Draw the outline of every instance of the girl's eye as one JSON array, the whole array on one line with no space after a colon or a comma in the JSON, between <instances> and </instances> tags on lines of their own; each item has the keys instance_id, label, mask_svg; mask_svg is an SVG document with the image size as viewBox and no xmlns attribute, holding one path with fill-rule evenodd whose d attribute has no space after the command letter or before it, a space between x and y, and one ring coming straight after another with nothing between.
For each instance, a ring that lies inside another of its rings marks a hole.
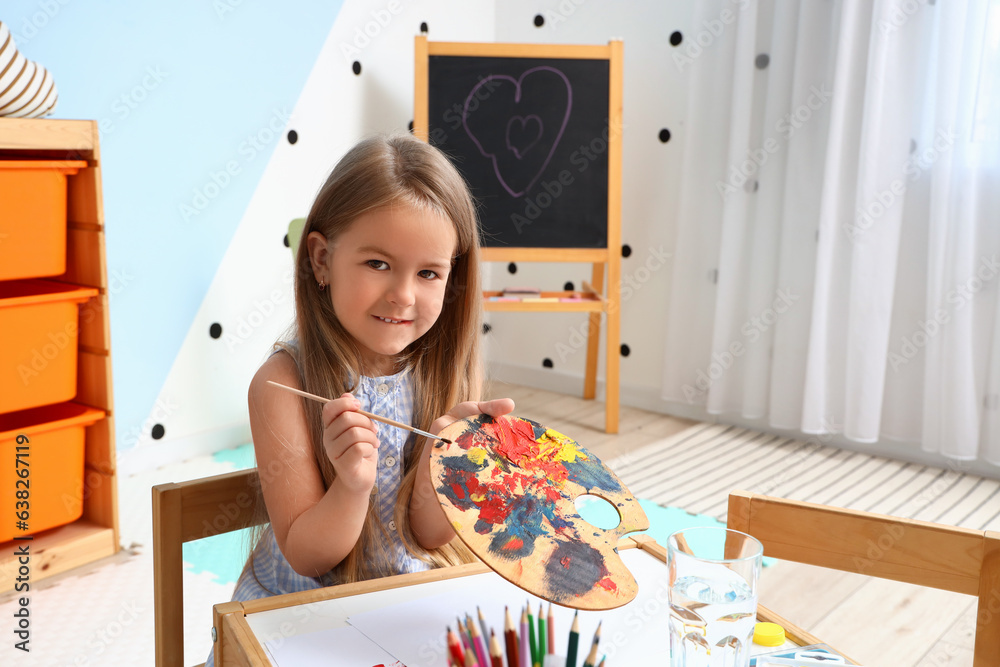
<instances>
[{"instance_id":1,"label":"girl's eye","mask_svg":"<svg viewBox=\"0 0 1000 667\"><path fill-rule=\"evenodd\" d=\"M367 263L370 267L376 270L384 270L388 269L388 264L382 260L372 259L374 260L368 260Z\"/></svg>"},{"instance_id":2,"label":"girl's eye","mask_svg":"<svg viewBox=\"0 0 1000 667\"><path fill-rule=\"evenodd\" d=\"M429 280L437 278L438 274L434 271L430 270L423 270L418 273L422 277Z\"/></svg>"}]
</instances>

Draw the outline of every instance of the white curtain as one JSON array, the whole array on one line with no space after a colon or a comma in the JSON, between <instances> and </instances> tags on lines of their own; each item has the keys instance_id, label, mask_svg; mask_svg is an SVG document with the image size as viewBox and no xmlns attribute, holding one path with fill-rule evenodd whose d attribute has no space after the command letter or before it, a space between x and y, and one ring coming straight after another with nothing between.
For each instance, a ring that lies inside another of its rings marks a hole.
<instances>
[{"instance_id":1,"label":"white curtain","mask_svg":"<svg viewBox=\"0 0 1000 667\"><path fill-rule=\"evenodd\" d=\"M984 459L1000 465L1000 247L1000 0L711 0L700 2L694 30L672 54L690 84L662 397L807 433L839 433L860 443L894 438L958 460Z\"/></svg>"}]
</instances>

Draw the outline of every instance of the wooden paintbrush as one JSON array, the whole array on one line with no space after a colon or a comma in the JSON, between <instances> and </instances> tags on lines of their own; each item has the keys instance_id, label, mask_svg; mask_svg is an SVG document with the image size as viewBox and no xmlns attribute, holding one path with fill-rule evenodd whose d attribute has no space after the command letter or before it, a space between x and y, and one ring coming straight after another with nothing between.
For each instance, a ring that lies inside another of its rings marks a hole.
<instances>
[{"instance_id":1,"label":"wooden paintbrush","mask_svg":"<svg viewBox=\"0 0 1000 667\"><path fill-rule=\"evenodd\" d=\"M451 440L445 439L403 423L390 419L359 409L355 411L371 419L427 437L433 440L440 440L451 445ZM267 383L293 393L319 402L326 403L332 400L272 381L268 380Z\"/></svg>"}]
</instances>

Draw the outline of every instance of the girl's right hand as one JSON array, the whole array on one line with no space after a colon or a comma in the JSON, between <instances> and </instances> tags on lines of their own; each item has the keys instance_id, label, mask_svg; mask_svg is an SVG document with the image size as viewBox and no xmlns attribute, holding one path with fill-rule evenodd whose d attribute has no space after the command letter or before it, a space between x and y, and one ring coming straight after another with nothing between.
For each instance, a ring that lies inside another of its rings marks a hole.
<instances>
[{"instance_id":1,"label":"girl's right hand","mask_svg":"<svg viewBox=\"0 0 1000 667\"><path fill-rule=\"evenodd\" d=\"M340 398L329 401L323 408L322 417L324 427L323 438L324 447L341 483L350 490L367 493L374 487L377 472L379 443L373 422L367 417L355 411L360 408L360 403L349 393L345 393Z\"/></svg>"}]
</instances>

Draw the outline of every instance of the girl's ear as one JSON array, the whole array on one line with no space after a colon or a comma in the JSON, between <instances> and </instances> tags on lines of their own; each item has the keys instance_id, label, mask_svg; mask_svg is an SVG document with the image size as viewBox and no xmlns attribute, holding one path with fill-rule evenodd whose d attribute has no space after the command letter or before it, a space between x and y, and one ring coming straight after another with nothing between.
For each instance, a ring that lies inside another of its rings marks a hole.
<instances>
[{"instance_id":1,"label":"girl's ear","mask_svg":"<svg viewBox=\"0 0 1000 667\"><path fill-rule=\"evenodd\" d=\"M308 253L316 282L322 281L326 283L330 282L329 270L330 250L329 244L325 236L321 232L314 231L309 233L306 239Z\"/></svg>"}]
</instances>

